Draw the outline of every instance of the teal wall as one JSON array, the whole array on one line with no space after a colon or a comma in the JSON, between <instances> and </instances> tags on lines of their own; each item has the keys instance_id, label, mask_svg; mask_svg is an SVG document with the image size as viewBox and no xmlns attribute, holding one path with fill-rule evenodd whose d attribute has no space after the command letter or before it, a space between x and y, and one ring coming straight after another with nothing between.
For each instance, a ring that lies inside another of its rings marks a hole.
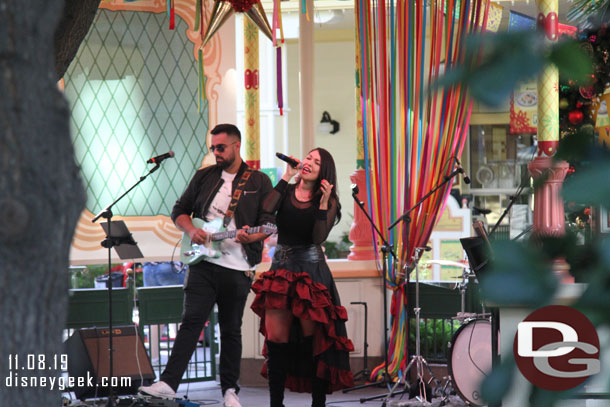
<instances>
[{"instance_id":1,"label":"teal wall","mask_svg":"<svg viewBox=\"0 0 610 407\"><path fill-rule=\"evenodd\" d=\"M206 102L200 114L197 107L198 89L197 66L193 56L193 45L186 37L187 23L176 17L176 29L170 32L166 15L143 12L116 12L100 9L90 31L65 76L65 94L71 106L71 130L75 148L77 162L81 166L88 197L87 207L94 215L111 203L149 171L152 165L145 163L148 158L173 150L176 158L166 160L159 169L126 196L113 209L114 215L139 216L169 215L175 201L185 188L195 170L199 167L205 151L205 136L208 130L208 107Z\"/></svg>"}]
</instances>

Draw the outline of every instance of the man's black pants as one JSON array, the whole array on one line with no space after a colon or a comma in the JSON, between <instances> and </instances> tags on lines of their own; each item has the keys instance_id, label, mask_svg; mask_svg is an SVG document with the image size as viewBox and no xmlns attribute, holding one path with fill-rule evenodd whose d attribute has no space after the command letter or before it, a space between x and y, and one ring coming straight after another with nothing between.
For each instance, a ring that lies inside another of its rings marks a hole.
<instances>
[{"instance_id":1,"label":"man's black pants","mask_svg":"<svg viewBox=\"0 0 610 407\"><path fill-rule=\"evenodd\" d=\"M231 388L239 389L237 382L239 378L242 347L241 329L243 313L252 280L241 271L230 269L203 261L195 265L190 266L185 282L184 308L181 325L174 343L173 349L165 369L160 378L176 391L191 357L196 348L197 343L204 325L213 309L214 303L218 305L218 320L220 328L221 342L220 364L219 369L222 393Z\"/></svg>"}]
</instances>

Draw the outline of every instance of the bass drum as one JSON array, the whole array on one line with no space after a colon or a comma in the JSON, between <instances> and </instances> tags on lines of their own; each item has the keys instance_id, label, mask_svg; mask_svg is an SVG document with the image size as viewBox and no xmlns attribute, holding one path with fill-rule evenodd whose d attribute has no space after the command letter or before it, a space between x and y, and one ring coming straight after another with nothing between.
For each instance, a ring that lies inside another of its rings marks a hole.
<instances>
[{"instance_id":1,"label":"bass drum","mask_svg":"<svg viewBox=\"0 0 610 407\"><path fill-rule=\"evenodd\" d=\"M460 327L455 333L449 345L448 368L456 391L463 400L473 406L485 406L480 394L480 385L483 380L492 370L491 324L489 319L472 319Z\"/></svg>"}]
</instances>

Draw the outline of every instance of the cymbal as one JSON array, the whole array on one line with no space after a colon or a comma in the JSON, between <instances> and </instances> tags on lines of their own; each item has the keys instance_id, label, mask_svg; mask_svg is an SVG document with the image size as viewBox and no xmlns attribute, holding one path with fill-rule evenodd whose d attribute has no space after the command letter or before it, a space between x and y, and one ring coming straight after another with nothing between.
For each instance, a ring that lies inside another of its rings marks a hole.
<instances>
[{"instance_id":1,"label":"cymbal","mask_svg":"<svg viewBox=\"0 0 610 407\"><path fill-rule=\"evenodd\" d=\"M469 265L466 263L457 262L448 260L429 260L425 262L431 264L437 264L447 266L457 267L464 268L469 268Z\"/></svg>"}]
</instances>

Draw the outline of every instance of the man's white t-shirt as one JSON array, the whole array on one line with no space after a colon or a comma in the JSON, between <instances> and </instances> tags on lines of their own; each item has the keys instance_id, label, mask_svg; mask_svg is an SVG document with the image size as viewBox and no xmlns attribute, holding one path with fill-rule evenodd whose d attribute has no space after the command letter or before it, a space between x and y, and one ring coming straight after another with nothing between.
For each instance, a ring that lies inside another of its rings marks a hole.
<instances>
[{"instance_id":1,"label":"man's white t-shirt","mask_svg":"<svg viewBox=\"0 0 610 407\"><path fill-rule=\"evenodd\" d=\"M245 251L241 243L235 241L235 238L230 238L217 242L217 246L223 255L218 258L207 258L206 261L228 268L238 270L254 270L247 261ZM215 196L205 216L207 222L215 218L219 218L223 219L232 199L232 182L237 174L231 174L223 170L222 174L223 184ZM234 216L233 216L226 230L235 230L236 228Z\"/></svg>"}]
</instances>

